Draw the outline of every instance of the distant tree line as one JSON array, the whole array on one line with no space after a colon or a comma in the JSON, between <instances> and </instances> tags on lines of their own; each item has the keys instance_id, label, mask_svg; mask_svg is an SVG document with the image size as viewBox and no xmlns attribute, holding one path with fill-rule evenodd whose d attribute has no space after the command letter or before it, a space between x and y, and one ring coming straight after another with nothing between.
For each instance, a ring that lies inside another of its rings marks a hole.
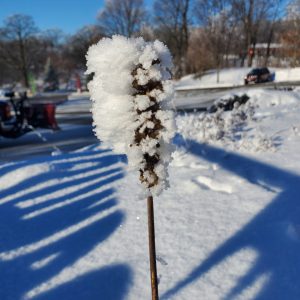
<instances>
[{"instance_id":1,"label":"distant tree line","mask_svg":"<svg viewBox=\"0 0 300 300\"><path fill-rule=\"evenodd\" d=\"M58 85L58 77L61 82L66 82L77 73L83 72L86 64L85 55L89 46L105 36L101 28L96 25L85 26L73 35L65 35L60 29L53 29L44 31L40 31L35 24L31 16L17 14L10 17L5 20L4 25L0 30L0 85L7 83L20 82L26 87L30 87L30 80L34 78Z\"/></svg>"},{"instance_id":2,"label":"distant tree line","mask_svg":"<svg viewBox=\"0 0 300 300\"><path fill-rule=\"evenodd\" d=\"M25 15L15 15L7 18L0 30L0 85L9 82L22 82L24 86L29 87L31 77L46 79L58 76L61 81L66 82L77 72L84 72L86 62L85 55L89 46L102 38L116 34L121 34L129 37L134 36L142 36L148 40L159 39L167 44L173 55L175 67L174 72L175 79L190 73L201 73L209 69L219 70L224 67L237 66L251 66L255 63L265 66L280 64L291 66L300 66L300 0L291 0L287 5L285 0L155 0L152 8L146 7L143 0L110 0L105 2L104 6L99 13L95 24L85 26L72 35L66 35L60 30L39 31L32 17ZM276 49L278 61L270 60L274 55L274 44ZM263 47L259 62L255 53Z\"/></svg>"}]
</instances>

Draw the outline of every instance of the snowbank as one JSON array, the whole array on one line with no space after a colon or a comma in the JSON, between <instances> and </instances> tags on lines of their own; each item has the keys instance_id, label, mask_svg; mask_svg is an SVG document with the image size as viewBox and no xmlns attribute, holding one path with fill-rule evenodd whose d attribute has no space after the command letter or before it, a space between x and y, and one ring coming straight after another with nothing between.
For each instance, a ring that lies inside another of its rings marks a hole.
<instances>
[{"instance_id":1,"label":"snowbank","mask_svg":"<svg viewBox=\"0 0 300 300\"><path fill-rule=\"evenodd\" d=\"M201 113L192 113L178 116L177 123L179 131L185 139L191 139L203 143L207 143L223 147L234 150L239 150L248 152L265 151L276 151L276 139L279 138L275 132L281 129L274 120L280 119L283 114L293 114L293 122L297 123L297 112L300 102L300 94L296 91L276 91L261 89L249 89L246 93L250 100L243 105L236 105L232 111L224 111L224 109L220 109L214 113L205 112ZM217 103L221 100L226 102L226 99L233 99L234 96L242 96L246 94L244 92L230 93L214 102ZM292 133L292 124L290 124L290 129Z\"/></svg>"},{"instance_id":2,"label":"snowbank","mask_svg":"<svg viewBox=\"0 0 300 300\"><path fill-rule=\"evenodd\" d=\"M216 70L211 70L207 72L200 78L195 78L194 74L188 75L180 79L175 85L177 89L187 89L202 88L225 87L238 86L244 84L244 78L246 75L252 68L231 68L220 70L220 80L217 84L217 74ZM300 81L300 68L270 68L270 72L275 72L275 82L288 81Z\"/></svg>"}]
</instances>

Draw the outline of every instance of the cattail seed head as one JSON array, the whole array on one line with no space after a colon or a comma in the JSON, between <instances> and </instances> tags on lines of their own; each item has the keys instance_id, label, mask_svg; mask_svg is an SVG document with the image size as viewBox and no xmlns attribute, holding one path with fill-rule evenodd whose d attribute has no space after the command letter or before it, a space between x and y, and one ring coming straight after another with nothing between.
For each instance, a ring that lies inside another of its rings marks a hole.
<instances>
[{"instance_id":1,"label":"cattail seed head","mask_svg":"<svg viewBox=\"0 0 300 300\"><path fill-rule=\"evenodd\" d=\"M139 170L140 180L149 195L159 195L163 189L168 187L168 175L167 168L171 158L171 140L175 132L173 112L169 108L169 104L173 96L173 89L170 70L172 66L171 57L167 47L158 41L152 42L146 42L141 38L127 38L120 36L114 36L110 39L106 38L101 40L98 44L91 46L87 54L87 74L94 73L94 78L88 85L93 103L92 109L95 133L99 139L119 153L125 153L128 157L129 165Z\"/></svg>"}]
</instances>

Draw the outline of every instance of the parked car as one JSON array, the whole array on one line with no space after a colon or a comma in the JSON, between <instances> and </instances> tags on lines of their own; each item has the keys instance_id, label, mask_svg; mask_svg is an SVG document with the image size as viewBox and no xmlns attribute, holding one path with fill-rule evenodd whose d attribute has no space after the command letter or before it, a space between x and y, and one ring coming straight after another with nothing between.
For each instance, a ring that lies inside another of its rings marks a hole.
<instances>
[{"instance_id":1,"label":"parked car","mask_svg":"<svg viewBox=\"0 0 300 300\"><path fill-rule=\"evenodd\" d=\"M274 81L275 77L275 73L271 73L268 68L254 68L245 76L244 81L245 85L249 84L250 83L261 83Z\"/></svg>"}]
</instances>

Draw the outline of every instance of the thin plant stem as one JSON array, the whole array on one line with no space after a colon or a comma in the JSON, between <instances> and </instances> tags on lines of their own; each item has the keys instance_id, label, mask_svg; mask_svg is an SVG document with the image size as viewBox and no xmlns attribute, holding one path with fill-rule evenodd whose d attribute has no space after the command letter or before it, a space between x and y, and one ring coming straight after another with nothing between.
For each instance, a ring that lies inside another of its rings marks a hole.
<instances>
[{"instance_id":1,"label":"thin plant stem","mask_svg":"<svg viewBox=\"0 0 300 300\"><path fill-rule=\"evenodd\" d=\"M151 283L152 299L153 300L157 300L159 299L158 294L158 283L157 276L156 259L155 238L154 214L153 200L153 196L149 196L147 199L148 215L148 224L149 246L150 268Z\"/></svg>"}]
</instances>

